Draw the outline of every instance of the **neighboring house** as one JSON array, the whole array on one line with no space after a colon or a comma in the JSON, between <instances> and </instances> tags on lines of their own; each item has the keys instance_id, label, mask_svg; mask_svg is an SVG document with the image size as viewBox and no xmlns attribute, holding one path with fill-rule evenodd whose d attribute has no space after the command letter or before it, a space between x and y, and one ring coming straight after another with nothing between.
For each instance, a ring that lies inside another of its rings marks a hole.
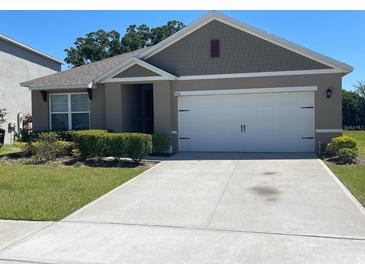
<instances>
[{"instance_id":1,"label":"neighboring house","mask_svg":"<svg viewBox=\"0 0 365 274\"><path fill-rule=\"evenodd\" d=\"M140 132L165 134L170 136L173 151L233 151L256 152L317 152L320 144L327 143L332 137L341 134L342 123L341 102L341 78L353 70L350 66L215 12L210 12L190 25L156 45L45 77L22 83L32 90L34 130L78 129L93 128L109 129L119 132Z\"/></svg>"},{"instance_id":2,"label":"neighboring house","mask_svg":"<svg viewBox=\"0 0 365 274\"><path fill-rule=\"evenodd\" d=\"M11 135L8 131L8 123L12 123L13 125L17 125L18 113L24 114L31 113L31 95L28 89L20 85L20 83L34 78L52 74L61 70L61 65L63 62L38 51L30 47L5 36L0 34L0 109L5 108L7 113L6 118L7 122L2 127L6 130L5 141L7 144L11 139Z\"/></svg>"}]
</instances>

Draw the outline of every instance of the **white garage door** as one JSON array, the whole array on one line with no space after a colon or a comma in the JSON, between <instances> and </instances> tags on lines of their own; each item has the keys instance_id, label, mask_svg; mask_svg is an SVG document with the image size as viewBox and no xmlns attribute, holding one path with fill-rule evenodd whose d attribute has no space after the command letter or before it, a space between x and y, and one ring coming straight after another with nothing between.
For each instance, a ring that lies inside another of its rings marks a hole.
<instances>
[{"instance_id":1,"label":"white garage door","mask_svg":"<svg viewBox=\"0 0 365 274\"><path fill-rule=\"evenodd\" d=\"M179 120L179 151L226 151L249 152L314 152L314 92L279 92L277 93L235 94L221 95L191 95L179 96L178 100Z\"/></svg>"}]
</instances>

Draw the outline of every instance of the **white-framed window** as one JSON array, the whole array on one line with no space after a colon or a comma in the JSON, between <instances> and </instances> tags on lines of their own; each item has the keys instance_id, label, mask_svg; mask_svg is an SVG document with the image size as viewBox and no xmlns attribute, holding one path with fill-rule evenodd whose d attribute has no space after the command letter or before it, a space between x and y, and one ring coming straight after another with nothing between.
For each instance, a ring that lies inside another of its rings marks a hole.
<instances>
[{"instance_id":1,"label":"white-framed window","mask_svg":"<svg viewBox=\"0 0 365 274\"><path fill-rule=\"evenodd\" d=\"M90 104L89 97L87 93L61 93L57 94L50 94L49 99L49 112L50 130L72 130L89 129L90 125Z\"/></svg>"}]
</instances>

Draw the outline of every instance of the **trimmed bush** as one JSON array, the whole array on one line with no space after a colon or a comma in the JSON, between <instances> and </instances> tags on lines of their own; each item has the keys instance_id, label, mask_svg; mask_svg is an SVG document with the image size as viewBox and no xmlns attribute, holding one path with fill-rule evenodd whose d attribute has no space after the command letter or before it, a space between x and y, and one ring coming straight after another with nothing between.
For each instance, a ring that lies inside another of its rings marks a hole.
<instances>
[{"instance_id":1,"label":"trimmed bush","mask_svg":"<svg viewBox=\"0 0 365 274\"><path fill-rule=\"evenodd\" d=\"M157 134L153 134L152 137L153 146L152 147L152 152L155 153L169 153L170 145L170 137L166 135Z\"/></svg>"},{"instance_id":2,"label":"trimmed bush","mask_svg":"<svg viewBox=\"0 0 365 274\"><path fill-rule=\"evenodd\" d=\"M337 154L341 149L346 148L351 149L355 149L356 147L356 140L351 137L344 135L343 136L339 136L332 139L331 141L327 146L327 153L331 154L332 155L337 155Z\"/></svg>"},{"instance_id":3,"label":"trimmed bush","mask_svg":"<svg viewBox=\"0 0 365 274\"><path fill-rule=\"evenodd\" d=\"M151 153L152 149L152 138L149 134L135 133L112 133L102 130L83 130L73 132L73 138L79 149L83 158L90 157L105 157L110 156L120 158L130 158L136 162L140 161L145 156Z\"/></svg>"},{"instance_id":4,"label":"trimmed bush","mask_svg":"<svg viewBox=\"0 0 365 274\"><path fill-rule=\"evenodd\" d=\"M355 148L341 148L337 153L337 155L340 161L345 164L349 164L353 163L356 159L358 155L358 150Z\"/></svg>"},{"instance_id":5,"label":"trimmed bush","mask_svg":"<svg viewBox=\"0 0 365 274\"><path fill-rule=\"evenodd\" d=\"M105 155L105 148L103 142L103 136L108 132L104 130L81 130L79 131L75 131L72 135L73 139L77 146L80 151L82 157L84 158L93 156L94 157L101 157Z\"/></svg>"}]
</instances>

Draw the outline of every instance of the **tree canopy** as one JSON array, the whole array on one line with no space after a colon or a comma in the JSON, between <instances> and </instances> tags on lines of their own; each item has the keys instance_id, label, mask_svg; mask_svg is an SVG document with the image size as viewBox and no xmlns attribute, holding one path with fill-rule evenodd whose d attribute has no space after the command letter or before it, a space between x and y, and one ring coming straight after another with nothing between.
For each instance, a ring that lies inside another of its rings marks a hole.
<instances>
[{"instance_id":1,"label":"tree canopy","mask_svg":"<svg viewBox=\"0 0 365 274\"><path fill-rule=\"evenodd\" d=\"M357 81L357 84L354 85L355 89L355 92L359 94L361 96L365 98L365 82L361 81Z\"/></svg>"},{"instance_id":2,"label":"tree canopy","mask_svg":"<svg viewBox=\"0 0 365 274\"><path fill-rule=\"evenodd\" d=\"M365 95L363 96L359 94L362 94L355 90L355 91L356 92L343 90L342 97L343 125L346 126L365 126Z\"/></svg>"},{"instance_id":3,"label":"tree canopy","mask_svg":"<svg viewBox=\"0 0 365 274\"><path fill-rule=\"evenodd\" d=\"M185 26L182 21L172 20L163 25L153 28L151 28L144 24L138 25L131 25L127 28L123 38L116 29L109 32L100 29L95 32L88 33L83 37L78 37L73 46L65 50L67 56L64 60L73 67L79 66L111 57L142 48L154 45L180 30Z\"/></svg>"}]
</instances>

